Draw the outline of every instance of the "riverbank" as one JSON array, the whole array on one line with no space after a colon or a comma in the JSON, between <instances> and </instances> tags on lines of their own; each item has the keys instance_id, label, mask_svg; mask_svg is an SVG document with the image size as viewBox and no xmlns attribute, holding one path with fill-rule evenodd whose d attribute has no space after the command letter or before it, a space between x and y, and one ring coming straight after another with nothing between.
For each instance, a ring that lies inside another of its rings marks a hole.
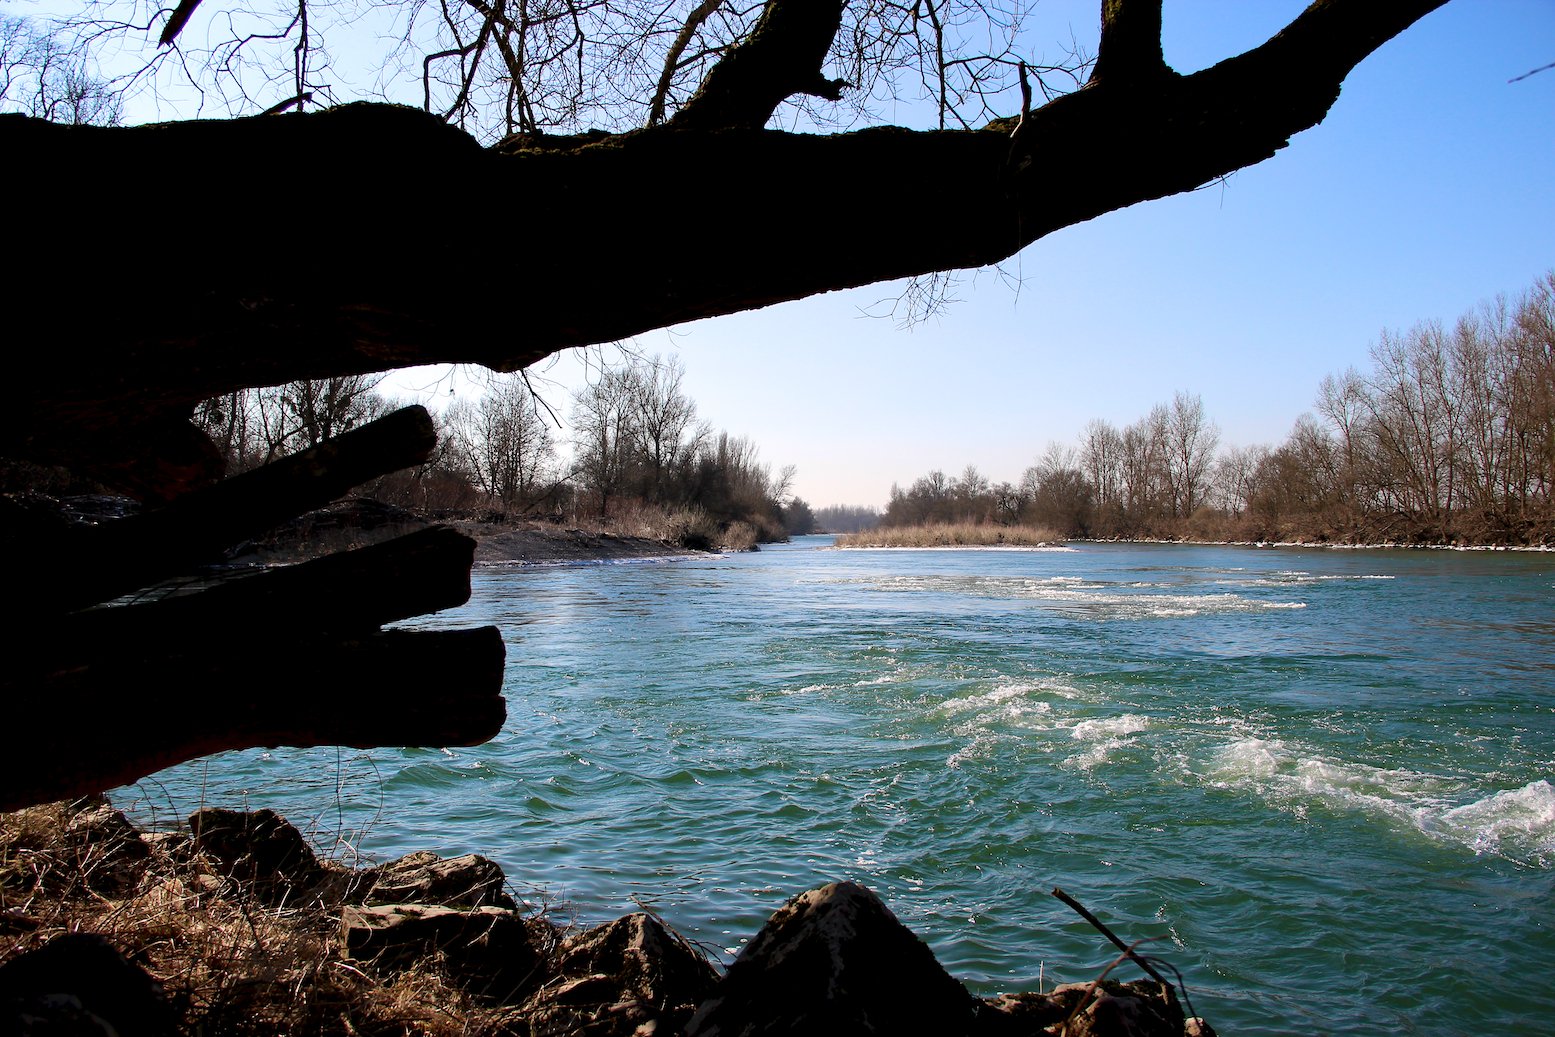
<instances>
[{"instance_id":1,"label":"riverbank","mask_svg":"<svg viewBox=\"0 0 1555 1037\"><path fill-rule=\"evenodd\" d=\"M1105 976L1044 991L975 998L874 894L852 882L833 883L795 897L775 913L726 971L651 913L639 912L587 930L569 926L543 907L514 896L499 866L475 854L449 859L418 852L381 865L353 866L319 858L298 830L271 811L200 810L173 832L141 832L100 796L0 815L0 1030L24 1034L373 1034L645 1037L820 1033L850 1035L932 1032L981 1037L1037 1037L1063 1028L1070 1035L1157 1037L1214 1034L1201 1020L1185 1018L1172 987L1149 979L1124 984Z\"/></svg>"},{"instance_id":2,"label":"riverbank","mask_svg":"<svg viewBox=\"0 0 1555 1037\"><path fill-rule=\"evenodd\" d=\"M1347 542L1303 540L1277 541L1136 538L1092 539L1075 537L1070 543L1169 545L1217 547L1240 547L1260 549L1288 549L1353 551L1376 550L1545 553L1555 551L1555 546L1541 544L1529 545L1485 544L1442 544L1403 542Z\"/></svg>"},{"instance_id":3,"label":"riverbank","mask_svg":"<svg viewBox=\"0 0 1555 1037\"><path fill-rule=\"evenodd\" d=\"M435 520L368 498L347 498L298 518L261 539L242 544L229 555L229 563L237 565L268 565L289 564L328 554L376 544L438 523L452 527L476 541L475 565L557 565L705 556L715 552L689 547L670 538L599 527L585 529L535 521L483 521L464 519Z\"/></svg>"},{"instance_id":4,"label":"riverbank","mask_svg":"<svg viewBox=\"0 0 1555 1037\"><path fill-rule=\"evenodd\" d=\"M539 524L500 526L464 521L449 524L476 540L475 565L547 565L621 561L637 559L667 559L706 556L711 552L692 550L664 539Z\"/></svg>"},{"instance_id":5,"label":"riverbank","mask_svg":"<svg viewBox=\"0 0 1555 1037\"><path fill-rule=\"evenodd\" d=\"M1147 537L1117 537L1111 538L1061 537L1049 530L1030 527L962 524L919 527L890 527L851 534L837 534L834 546L843 549L888 549L1023 548L1054 549L1078 543L1205 546L1269 549L1401 550L1541 553L1555 551L1555 545L1546 544L1462 543L1436 543L1409 541L1349 542L1330 540L1268 540Z\"/></svg>"}]
</instances>

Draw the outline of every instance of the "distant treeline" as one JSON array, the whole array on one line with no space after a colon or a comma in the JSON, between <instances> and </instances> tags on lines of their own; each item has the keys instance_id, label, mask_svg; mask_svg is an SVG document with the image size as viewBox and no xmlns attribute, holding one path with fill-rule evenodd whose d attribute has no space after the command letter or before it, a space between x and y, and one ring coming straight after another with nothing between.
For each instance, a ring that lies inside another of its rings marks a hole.
<instances>
[{"instance_id":1,"label":"distant treeline","mask_svg":"<svg viewBox=\"0 0 1555 1037\"><path fill-rule=\"evenodd\" d=\"M773 474L751 442L697 421L695 404L683 390L684 369L678 360L632 358L603 370L571 399L569 442L559 439L555 420L521 375L494 376L480 399L456 401L438 416L439 440L435 454L425 465L383 478L368 489L377 498L424 513L595 523L647 535L664 536L691 547L745 547L809 531L814 524L806 503L791 496L792 467ZM229 471L241 471L339 434L393 407L378 393L376 379L359 376L302 382L232 394L202 403L195 417L227 456Z\"/></svg>"},{"instance_id":2,"label":"distant treeline","mask_svg":"<svg viewBox=\"0 0 1555 1037\"><path fill-rule=\"evenodd\" d=\"M854 533L873 529L880 523L881 513L876 507L868 506L833 505L815 509L813 517L815 530L830 533Z\"/></svg>"},{"instance_id":3,"label":"distant treeline","mask_svg":"<svg viewBox=\"0 0 1555 1037\"><path fill-rule=\"evenodd\" d=\"M1452 328L1425 322L1402 334L1386 332L1372 349L1370 371L1349 370L1323 379L1314 405L1279 446L1221 447L1219 432L1196 395L1181 393L1123 429L1101 420L1091 421L1074 445L1053 444L1017 483L992 483L970 465L958 478L934 470L904 490L894 485L883 526L957 522L1047 525L1075 537L1434 543L1555 543L1555 273L1549 273L1516 301L1498 299L1461 318Z\"/></svg>"}]
</instances>

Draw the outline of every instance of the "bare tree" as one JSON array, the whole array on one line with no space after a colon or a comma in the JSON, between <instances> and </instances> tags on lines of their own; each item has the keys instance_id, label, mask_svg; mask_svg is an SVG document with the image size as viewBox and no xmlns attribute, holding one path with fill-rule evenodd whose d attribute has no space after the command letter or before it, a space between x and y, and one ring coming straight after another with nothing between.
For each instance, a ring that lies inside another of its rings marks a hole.
<instances>
[{"instance_id":1,"label":"bare tree","mask_svg":"<svg viewBox=\"0 0 1555 1037\"><path fill-rule=\"evenodd\" d=\"M483 395L473 405L461 401L451 408L450 420L455 436L462 445L478 486L510 512L527 510L541 501L555 484L556 444L550 429L530 388L520 375L494 376Z\"/></svg>"},{"instance_id":2,"label":"bare tree","mask_svg":"<svg viewBox=\"0 0 1555 1037\"><path fill-rule=\"evenodd\" d=\"M1368 416L1376 411L1366 382L1355 368L1351 367L1338 376L1327 375L1320 384L1314 409L1327 421L1337 437L1339 453L1338 493L1345 506L1359 519L1375 508L1375 460L1367 425Z\"/></svg>"},{"instance_id":3,"label":"bare tree","mask_svg":"<svg viewBox=\"0 0 1555 1037\"><path fill-rule=\"evenodd\" d=\"M1039 462L1026 470L1022 478L1023 495L1027 498L1022 510L1023 518L1033 524L1051 528L1066 536L1085 536L1092 532L1092 512L1095 496L1095 486L1077 464L1077 450L1057 442L1050 442Z\"/></svg>"},{"instance_id":4,"label":"bare tree","mask_svg":"<svg viewBox=\"0 0 1555 1037\"><path fill-rule=\"evenodd\" d=\"M118 126L123 116L123 101L118 91L95 72L92 57L60 34L40 29L32 19L0 15L0 112L11 110L51 122L72 125Z\"/></svg>"},{"instance_id":5,"label":"bare tree","mask_svg":"<svg viewBox=\"0 0 1555 1037\"><path fill-rule=\"evenodd\" d=\"M1267 447L1255 445L1251 447L1231 447L1223 449L1218 456L1215 464L1212 483L1215 505L1233 518L1239 518L1250 505L1253 491L1255 474L1269 452Z\"/></svg>"},{"instance_id":6,"label":"bare tree","mask_svg":"<svg viewBox=\"0 0 1555 1037\"><path fill-rule=\"evenodd\" d=\"M286 438L304 447L311 447L360 425L383 412L385 405L375 391L382 378L363 375L349 375L317 379L303 379L278 386L273 394L286 418L289 429Z\"/></svg>"},{"instance_id":7,"label":"bare tree","mask_svg":"<svg viewBox=\"0 0 1555 1037\"><path fill-rule=\"evenodd\" d=\"M1219 442L1219 428L1207 418L1200 396L1179 391L1174 397L1166 422L1167 477L1172 493L1172 512L1175 517L1188 519L1202 503L1206 495L1216 447Z\"/></svg>"},{"instance_id":8,"label":"bare tree","mask_svg":"<svg viewBox=\"0 0 1555 1037\"><path fill-rule=\"evenodd\" d=\"M597 502L597 513L602 519L609 516L612 502L624 493L632 459L633 446L639 437L635 424L637 370L631 366L607 370L574 395L572 414L573 440L573 471L583 490Z\"/></svg>"},{"instance_id":9,"label":"bare tree","mask_svg":"<svg viewBox=\"0 0 1555 1037\"><path fill-rule=\"evenodd\" d=\"M1515 332L1509 344L1513 352L1512 390L1509 404L1518 461L1515 473L1510 482L1523 499L1526 509L1541 507L1547 516L1555 491L1555 271L1541 278L1516 309Z\"/></svg>"},{"instance_id":10,"label":"bare tree","mask_svg":"<svg viewBox=\"0 0 1555 1037\"><path fill-rule=\"evenodd\" d=\"M634 365L636 376L627 383L632 393L633 425L644 478L642 493L649 502L660 503L667 499L670 477L697 448L699 441L695 404L683 390L685 371L683 363L677 356L664 361L656 356L644 364Z\"/></svg>"},{"instance_id":11,"label":"bare tree","mask_svg":"<svg viewBox=\"0 0 1555 1037\"><path fill-rule=\"evenodd\" d=\"M1123 512L1132 530L1155 528L1160 519L1169 515L1174 504L1169 475L1169 436L1170 414L1165 405L1156 405L1146 416L1126 427L1121 434L1120 468Z\"/></svg>"},{"instance_id":12,"label":"bare tree","mask_svg":"<svg viewBox=\"0 0 1555 1037\"><path fill-rule=\"evenodd\" d=\"M1102 525L1110 532L1116 527L1122 503L1123 474L1122 469L1123 444L1121 434L1109 423L1098 418L1088 423L1082 434L1079 451L1081 467L1093 489L1095 504Z\"/></svg>"},{"instance_id":13,"label":"bare tree","mask_svg":"<svg viewBox=\"0 0 1555 1037\"><path fill-rule=\"evenodd\" d=\"M238 390L197 403L194 412L195 423L212 439L230 475L283 456L312 447L371 420L388 410L388 404L376 393L381 377L362 375L316 379L306 379L277 386Z\"/></svg>"},{"instance_id":14,"label":"bare tree","mask_svg":"<svg viewBox=\"0 0 1555 1037\"><path fill-rule=\"evenodd\" d=\"M1454 503L1459 416L1448 389L1448 352L1444 330L1435 323L1418 325L1406 335L1384 333L1372 350L1373 374L1370 384L1373 413L1372 425L1389 488L1401 511L1419 514L1444 531Z\"/></svg>"}]
</instances>

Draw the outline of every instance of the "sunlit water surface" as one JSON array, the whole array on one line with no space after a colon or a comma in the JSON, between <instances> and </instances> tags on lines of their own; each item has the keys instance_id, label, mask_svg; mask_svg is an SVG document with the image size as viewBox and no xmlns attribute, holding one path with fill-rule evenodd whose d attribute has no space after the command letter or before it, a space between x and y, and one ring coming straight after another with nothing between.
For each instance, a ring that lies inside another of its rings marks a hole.
<instances>
[{"instance_id":1,"label":"sunlit water surface","mask_svg":"<svg viewBox=\"0 0 1555 1037\"><path fill-rule=\"evenodd\" d=\"M1555 555L1088 545L1053 551L840 551L808 538L752 555L625 564L477 569L473 602L421 625L499 624L508 642L506 731L493 743L465 750L238 752L168 771L116 797L142 816L177 817L204 803L274 807L305 826L324 849L346 845L379 859L418 849L493 856L518 888L591 924L646 905L728 960L790 894L845 876L868 884L980 995L1090 978L1113 957L1096 932L1048 894L1056 884L1181 971L1196 1009L1228 1034L1540 1032L1555 1008Z\"/></svg>"}]
</instances>

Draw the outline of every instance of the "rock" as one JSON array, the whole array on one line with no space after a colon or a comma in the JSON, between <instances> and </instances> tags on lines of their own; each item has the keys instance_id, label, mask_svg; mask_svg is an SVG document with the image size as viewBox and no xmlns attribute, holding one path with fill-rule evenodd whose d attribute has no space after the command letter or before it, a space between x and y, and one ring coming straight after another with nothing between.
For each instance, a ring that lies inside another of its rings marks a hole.
<instances>
[{"instance_id":1,"label":"rock","mask_svg":"<svg viewBox=\"0 0 1555 1037\"><path fill-rule=\"evenodd\" d=\"M108 895L117 895L133 889L144 870L144 864L150 855L150 850L135 827L101 795L88 797L70 804L64 830L65 842L78 855L81 873L92 891Z\"/></svg>"},{"instance_id":2,"label":"rock","mask_svg":"<svg viewBox=\"0 0 1555 1037\"><path fill-rule=\"evenodd\" d=\"M586 1032L604 1037L630 1037L633 1033L679 1033L697 1005L712 991L719 978L716 970L700 952L650 914L637 913L588 930L566 941L561 952L560 977L542 989L525 1009L533 1035L558 1035Z\"/></svg>"},{"instance_id":3,"label":"rock","mask_svg":"<svg viewBox=\"0 0 1555 1037\"><path fill-rule=\"evenodd\" d=\"M499 865L489 859L473 854L447 859L421 850L367 871L368 884L364 902L370 904L414 904L465 907L492 906L512 910L517 906L505 890L505 877Z\"/></svg>"},{"instance_id":4,"label":"rock","mask_svg":"<svg viewBox=\"0 0 1555 1037\"><path fill-rule=\"evenodd\" d=\"M1171 988L1157 982L1143 981L1127 984L1104 981L1094 984L1076 984L1057 988L1054 993L1058 996L1075 987L1081 992L1083 1008L1072 1019L1065 1030L1069 1037L1180 1037L1184 1029L1183 1015Z\"/></svg>"},{"instance_id":5,"label":"rock","mask_svg":"<svg viewBox=\"0 0 1555 1037\"><path fill-rule=\"evenodd\" d=\"M719 977L717 970L694 946L650 914L638 912L588 930L567 940L562 947L561 971L565 974L604 973L617 978L623 990L647 1002L697 1004L710 994Z\"/></svg>"},{"instance_id":6,"label":"rock","mask_svg":"<svg viewBox=\"0 0 1555 1037\"><path fill-rule=\"evenodd\" d=\"M322 881L326 873L300 832L282 817L269 809L247 812L207 807L188 818L195 848L216 862L224 876L250 889L258 900L272 904L288 901Z\"/></svg>"},{"instance_id":7,"label":"rock","mask_svg":"<svg viewBox=\"0 0 1555 1037\"><path fill-rule=\"evenodd\" d=\"M1028 993L1006 994L984 1002L978 1029L981 1037L1030 1037L1058 1031L1062 1026L1067 1037L1184 1037L1189 1032L1180 1006L1171 988L1151 979L1125 983L1106 979L1097 983L1063 984L1047 994Z\"/></svg>"},{"instance_id":8,"label":"rock","mask_svg":"<svg viewBox=\"0 0 1555 1037\"><path fill-rule=\"evenodd\" d=\"M1050 995L1028 992L1002 994L996 998L986 999L980 1009L977 1030L980 1037L1019 1037L1055 1032L1069 1017L1076 999L1060 999Z\"/></svg>"},{"instance_id":9,"label":"rock","mask_svg":"<svg viewBox=\"0 0 1555 1037\"><path fill-rule=\"evenodd\" d=\"M16 895L16 902L23 902L34 892L65 900L118 897L132 891L142 876L151 851L135 828L99 794L75 800L38 805L4 815L0 830L7 867L0 868L0 884Z\"/></svg>"},{"instance_id":10,"label":"rock","mask_svg":"<svg viewBox=\"0 0 1555 1037\"><path fill-rule=\"evenodd\" d=\"M549 950L548 931L538 930L545 922L532 925L514 911L490 906L462 909L437 906L401 904L347 907L342 910L341 935L346 954L382 974L394 974L434 955L440 955L447 973L467 990L495 1002L509 1003L523 999L540 981Z\"/></svg>"},{"instance_id":11,"label":"rock","mask_svg":"<svg viewBox=\"0 0 1555 1037\"><path fill-rule=\"evenodd\" d=\"M722 1037L788 1034L830 1035L911 1034L959 1035L972 1031L979 1004L962 985L945 972L926 945L902 925L875 895L856 883L840 882L800 895L778 910L731 966L710 997L699 1006L686 1028L685 1037Z\"/></svg>"},{"instance_id":12,"label":"rock","mask_svg":"<svg viewBox=\"0 0 1555 1037\"><path fill-rule=\"evenodd\" d=\"M0 969L0 1033L45 1037L172 1037L176 1032L176 1018L159 985L143 970L123 957L105 938L95 934L76 933L60 936L38 949L7 961Z\"/></svg>"},{"instance_id":13,"label":"rock","mask_svg":"<svg viewBox=\"0 0 1555 1037\"><path fill-rule=\"evenodd\" d=\"M193 842L188 834L180 831L168 831L164 832L141 832L141 838L153 857L158 859L166 865L180 865L187 864L192 856Z\"/></svg>"}]
</instances>

